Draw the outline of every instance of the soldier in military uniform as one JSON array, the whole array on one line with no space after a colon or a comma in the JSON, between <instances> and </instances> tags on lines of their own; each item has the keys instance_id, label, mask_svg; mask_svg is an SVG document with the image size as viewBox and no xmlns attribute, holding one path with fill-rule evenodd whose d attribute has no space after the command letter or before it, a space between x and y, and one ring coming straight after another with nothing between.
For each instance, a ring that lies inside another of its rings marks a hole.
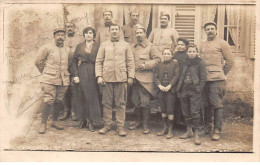
<instances>
[{"instance_id":1,"label":"soldier in military uniform","mask_svg":"<svg viewBox=\"0 0 260 165\"><path fill-rule=\"evenodd\" d=\"M151 110L150 103L152 96L156 96L156 92L153 75L153 70L160 61L159 53L156 47L152 43L147 40L146 35L146 31L143 26L138 24L136 27L136 35L137 43L133 43L132 46L135 62L135 78L133 88L132 101L135 106L135 110L137 117L137 121L134 125L129 127L129 129L134 129L140 126L143 120L143 133L147 134L150 132L148 123L149 121ZM143 119L142 118L143 115Z\"/></svg>"},{"instance_id":2,"label":"soldier in military uniform","mask_svg":"<svg viewBox=\"0 0 260 165\"><path fill-rule=\"evenodd\" d=\"M161 56L164 48L172 47L173 52L177 44L177 40L179 37L179 35L177 31L173 28L168 27L169 22L170 20L170 16L168 13L162 12L161 11L160 18L160 28L155 28L151 33L149 36L148 40L155 45L160 53ZM162 56L161 57L163 60Z\"/></svg>"},{"instance_id":3,"label":"soldier in military uniform","mask_svg":"<svg viewBox=\"0 0 260 165\"><path fill-rule=\"evenodd\" d=\"M214 111L214 128L212 138L212 140L216 141L220 140L221 136L222 125L223 105L223 99L225 94L226 82L226 77L233 65L233 61L232 54L229 44L224 40L217 37L217 25L213 22L209 22L204 25L204 29L207 35L207 41L201 43L201 57L205 62L206 69L207 79L203 93L204 104L205 108L205 123L206 133L211 133L212 129L212 114L211 109L215 110Z\"/></svg>"},{"instance_id":4,"label":"soldier in military uniform","mask_svg":"<svg viewBox=\"0 0 260 165\"><path fill-rule=\"evenodd\" d=\"M117 24L112 24L109 29L111 35L110 39L102 43L98 51L96 59L95 73L99 84L103 86L102 95L103 93L102 101L103 107L103 111L104 127L98 132L101 134L105 134L109 132L111 128L112 122L112 112L114 107L116 112L117 130L119 136L127 136L124 128L125 122L126 94L127 96L127 84L132 85L135 73L134 66L134 60L132 51L130 45L126 42L119 39L120 30L120 26Z\"/></svg>"},{"instance_id":5,"label":"soldier in military uniform","mask_svg":"<svg viewBox=\"0 0 260 165\"><path fill-rule=\"evenodd\" d=\"M124 36L125 41L129 43L131 45L133 43L137 43L135 33L135 26L138 22L139 18L139 12L136 10L134 10L130 12L130 20L129 24L123 26L122 28ZM132 94L132 86L128 86L127 99L127 108L133 108L134 105L133 104L131 100Z\"/></svg>"},{"instance_id":6,"label":"soldier in military uniform","mask_svg":"<svg viewBox=\"0 0 260 165\"><path fill-rule=\"evenodd\" d=\"M43 102L41 108L42 116L41 125L39 131L40 134L44 134L46 131L46 126L49 114L51 107L53 107L53 116L51 126L59 130L64 128L57 123L59 112L62 108L63 110L64 95L69 85L70 81L70 74L68 71L68 60L70 49L64 45L65 35L65 30L60 28L54 30L54 42L47 44L40 48L35 64L38 69L42 75L40 79L41 87L43 94Z\"/></svg>"},{"instance_id":7,"label":"soldier in military uniform","mask_svg":"<svg viewBox=\"0 0 260 165\"><path fill-rule=\"evenodd\" d=\"M69 47L71 54L70 52L69 61L69 71L71 75L70 79L72 83L69 86L65 94L64 103L65 101L64 108L64 112L63 116L60 117L59 120L65 120L69 118L71 115L72 120L77 120L77 116L76 116L75 112L79 107L80 109L79 104L77 96L77 93L80 92L79 85L73 82L71 66L72 61L74 52L77 45L83 41L82 37L78 38L80 37L75 36L75 24L74 24L71 22L67 22L66 25L66 32L67 36L65 42L65 46Z\"/></svg>"},{"instance_id":8,"label":"soldier in military uniform","mask_svg":"<svg viewBox=\"0 0 260 165\"><path fill-rule=\"evenodd\" d=\"M95 39L98 44L100 44L106 41L111 39L109 28L113 22L112 23L113 14L111 10L106 10L105 12L104 10L103 17L104 21L104 25L100 25L97 30L97 34ZM125 39L123 37L123 33L120 29L120 38L121 40Z\"/></svg>"}]
</instances>

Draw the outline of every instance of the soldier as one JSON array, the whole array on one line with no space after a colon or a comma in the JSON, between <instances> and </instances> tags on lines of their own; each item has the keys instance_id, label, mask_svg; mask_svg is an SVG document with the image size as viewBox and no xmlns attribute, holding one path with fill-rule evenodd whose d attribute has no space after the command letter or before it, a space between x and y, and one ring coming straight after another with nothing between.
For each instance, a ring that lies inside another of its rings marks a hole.
<instances>
[{"instance_id":1,"label":"soldier","mask_svg":"<svg viewBox=\"0 0 260 165\"><path fill-rule=\"evenodd\" d=\"M136 10L134 10L130 12L130 23L126 25L125 24L122 28L124 36L125 41L129 43L129 44L136 43L135 30L134 26L138 23L139 17L139 12Z\"/></svg>"},{"instance_id":2,"label":"soldier","mask_svg":"<svg viewBox=\"0 0 260 165\"><path fill-rule=\"evenodd\" d=\"M106 10L103 14L104 21L104 25L102 25L97 29L96 42L100 44L106 41L111 39L109 28L113 23L112 22L113 14L111 10ZM123 33L120 29L120 39L123 40Z\"/></svg>"},{"instance_id":3,"label":"soldier","mask_svg":"<svg viewBox=\"0 0 260 165\"><path fill-rule=\"evenodd\" d=\"M76 115L75 114L76 109L78 109L79 104L77 96L77 92L79 92L79 86L73 82L72 76L72 72L71 67L69 67L69 72L71 73L71 77L70 78L73 83L69 86L67 91L66 91L64 100L65 100L64 108L64 112L63 116L58 119L61 120L65 120L69 118L71 115L72 120L76 121L77 119ZM73 55L76 47L81 41L82 43L82 38L76 37L75 34L75 25L71 22L67 22L66 25L66 32L67 36L65 42L65 44L68 48L69 47L71 53L69 59L69 66L70 66L73 58Z\"/></svg>"},{"instance_id":4,"label":"soldier","mask_svg":"<svg viewBox=\"0 0 260 165\"><path fill-rule=\"evenodd\" d=\"M226 82L226 77L233 65L233 60L231 51L230 47L227 42L222 39L217 38L217 25L213 22L209 22L204 25L204 29L207 35L207 41L201 43L201 57L205 60L207 79L205 87L203 92L203 96L205 109L205 128L207 133L212 133L212 114L211 109L215 110L214 111L214 129L212 137L212 140L216 141L220 140L221 136L222 123L223 105L223 98L225 94Z\"/></svg>"},{"instance_id":5,"label":"soldier","mask_svg":"<svg viewBox=\"0 0 260 165\"><path fill-rule=\"evenodd\" d=\"M136 25L136 35L137 43L133 43L132 46L135 62L135 79L134 83L133 88L132 100L135 106L135 112L137 117L137 121L134 125L129 127L129 129L134 129L141 126L142 116L143 114L143 134L147 134L150 132L148 124L151 111L150 103L152 96L156 96L156 92L153 75L153 70L160 61L159 52L153 44L147 40L146 35L146 31L144 27L140 25Z\"/></svg>"},{"instance_id":6,"label":"soldier","mask_svg":"<svg viewBox=\"0 0 260 165\"><path fill-rule=\"evenodd\" d=\"M126 25L125 24L122 28L124 36L125 41L129 43L131 45L133 43L137 43L135 35L135 30L134 26L138 23L139 17L139 12L136 10L134 10L130 12L130 23ZM127 99L127 108L133 108L134 105L133 104L131 100L132 94L132 86L128 86Z\"/></svg>"},{"instance_id":7,"label":"soldier","mask_svg":"<svg viewBox=\"0 0 260 165\"><path fill-rule=\"evenodd\" d=\"M68 71L68 60L70 49L64 45L65 35L65 30L60 28L55 29L53 34L55 43L52 43L45 45L39 50L37 60L35 61L35 65L42 74L40 81L41 85L41 88L43 92L43 97L44 101L41 107L42 117L41 125L39 131L40 134L44 134L46 131L46 126L50 110L53 105L53 116L51 126L59 130L64 128L57 123L59 112L63 107L64 95L67 89L69 84L70 74Z\"/></svg>"},{"instance_id":8,"label":"soldier","mask_svg":"<svg viewBox=\"0 0 260 165\"><path fill-rule=\"evenodd\" d=\"M155 45L160 53L161 56L164 48L168 47L172 47L173 52L177 44L177 40L179 37L179 35L177 31L173 28L169 28L168 26L170 19L170 15L166 13L162 12L160 16L160 28L155 28L151 33L149 36L148 40ZM161 58L163 61L162 55Z\"/></svg>"},{"instance_id":9,"label":"soldier","mask_svg":"<svg viewBox=\"0 0 260 165\"><path fill-rule=\"evenodd\" d=\"M117 127L117 131L120 136L127 136L124 128L125 120L126 97L127 91L127 84L132 85L135 72L134 67L134 60L132 51L130 45L126 42L119 39L120 35L120 26L117 24L111 24L109 30L111 35L111 39L106 41L102 43L100 47L96 58L96 62L95 71L98 83L103 86L102 95L103 93L102 101L103 107L103 111L104 127L98 132L101 134L105 134L109 132L111 128L112 122L112 110L114 106L116 113Z\"/></svg>"}]
</instances>

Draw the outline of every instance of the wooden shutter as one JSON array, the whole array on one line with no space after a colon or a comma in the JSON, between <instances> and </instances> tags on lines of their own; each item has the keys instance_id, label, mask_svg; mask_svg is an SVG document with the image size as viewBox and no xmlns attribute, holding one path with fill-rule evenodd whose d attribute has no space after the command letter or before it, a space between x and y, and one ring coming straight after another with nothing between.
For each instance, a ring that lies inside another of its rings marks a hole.
<instances>
[{"instance_id":1,"label":"wooden shutter","mask_svg":"<svg viewBox=\"0 0 260 165\"><path fill-rule=\"evenodd\" d=\"M189 43L194 43L194 39L195 23L195 6L193 5L176 5L175 7L176 11L175 18L175 28L179 34L179 36L187 39L191 42Z\"/></svg>"}]
</instances>

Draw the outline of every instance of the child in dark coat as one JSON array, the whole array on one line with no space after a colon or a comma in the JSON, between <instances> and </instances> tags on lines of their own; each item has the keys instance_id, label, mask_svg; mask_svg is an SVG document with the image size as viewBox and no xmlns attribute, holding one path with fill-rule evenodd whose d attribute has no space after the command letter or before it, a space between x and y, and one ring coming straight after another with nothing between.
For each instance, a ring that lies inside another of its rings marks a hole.
<instances>
[{"instance_id":1,"label":"child in dark coat","mask_svg":"<svg viewBox=\"0 0 260 165\"><path fill-rule=\"evenodd\" d=\"M187 132L179 138L184 139L191 138L193 134L192 128L192 124L194 128L195 139L195 143L196 145L200 145L201 143L199 135L200 119L201 94L202 91L204 87L206 80L206 74L205 65L202 59L198 57L198 48L194 45L190 45L187 50L187 52L188 58L185 59L183 63L182 73L177 86L177 92L180 99L183 114L187 128Z\"/></svg>"},{"instance_id":2,"label":"child in dark coat","mask_svg":"<svg viewBox=\"0 0 260 165\"><path fill-rule=\"evenodd\" d=\"M159 99L161 110L163 122L163 130L156 135L161 136L167 133L167 139L169 139L173 137L173 128L174 110L174 106L176 98L176 87L178 82L179 76L179 66L175 59L174 61L173 58L173 53L171 49L166 47L163 51L163 56L164 60L165 61L158 64L154 73L154 81L156 85L159 89ZM168 117L168 121L167 123L167 119Z\"/></svg>"}]
</instances>

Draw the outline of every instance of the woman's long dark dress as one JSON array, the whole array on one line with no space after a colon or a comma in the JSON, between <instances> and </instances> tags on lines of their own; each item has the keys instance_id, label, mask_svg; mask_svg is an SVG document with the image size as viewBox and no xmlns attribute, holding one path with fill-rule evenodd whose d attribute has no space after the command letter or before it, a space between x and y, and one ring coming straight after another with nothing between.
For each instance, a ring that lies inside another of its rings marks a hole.
<instances>
[{"instance_id":1,"label":"woman's long dark dress","mask_svg":"<svg viewBox=\"0 0 260 165\"><path fill-rule=\"evenodd\" d=\"M83 122L85 120L88 118L92 121L95 120L100 120L102 117L100 98L98 87L95 76L95 61L99 46L96 42L94 42L92 48L91 53L87 53L85 49L86 49L86 42L85 42L78 44L75 50L74 57L72 63L73 77L79 77L80 82L79 83L81 91L79 95L80 103L78 110L77 109L79 116ZM78 66L79 61L82 63Z\"/></svg>"}]
</instances>

